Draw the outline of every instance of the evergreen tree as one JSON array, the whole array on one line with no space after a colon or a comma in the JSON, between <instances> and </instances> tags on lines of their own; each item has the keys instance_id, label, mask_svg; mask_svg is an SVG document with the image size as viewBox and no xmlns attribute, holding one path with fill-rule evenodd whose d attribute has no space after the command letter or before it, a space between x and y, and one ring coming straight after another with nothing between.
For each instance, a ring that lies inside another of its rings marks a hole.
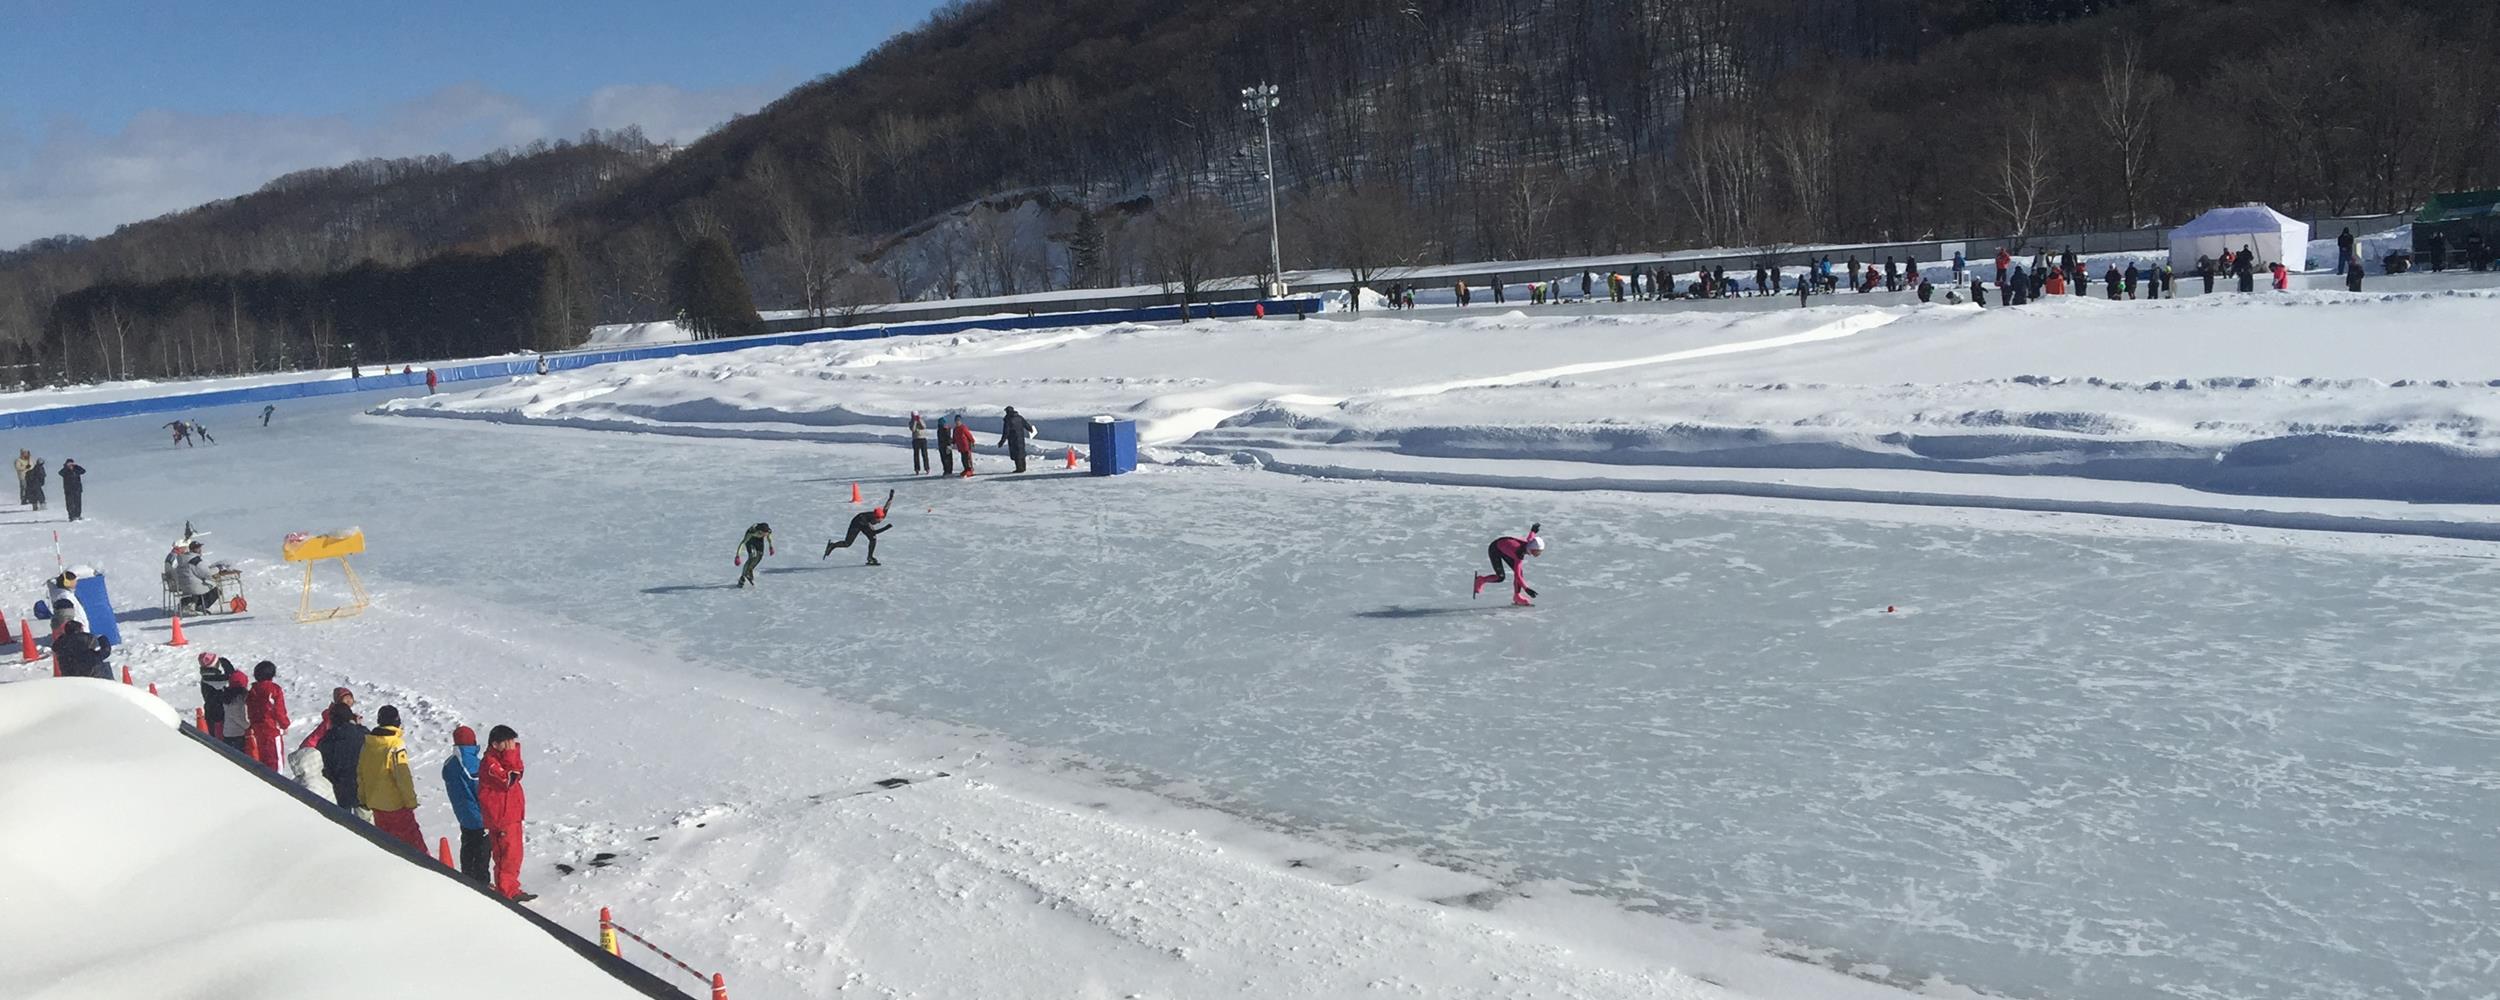
<instances>
[{"instance_id":1,"label":"evergreen tree","mask_svg":"<svg viewBox=\"0 0 2500 1000\"><path fill-rule=\"evenodd\" d=\"M1106 236L1100 215L1091 205L1081 211L1068 246L1071 264L1071 286L1079 288L1104 287L1107 283L1104 275Z\"/></svg>"},{"instance_id":2,"label":"evergreen tree","mask_svg":"<svg viewBox=\"0 0 2500 1000\"><path fill-rule=\"evenodd\" d=\"M747 284L726 241L708 236L689 245L673 272L671 302L686 326L698 338L737 336L757 332L762 325Z\"/></svg>"}]
</instances>

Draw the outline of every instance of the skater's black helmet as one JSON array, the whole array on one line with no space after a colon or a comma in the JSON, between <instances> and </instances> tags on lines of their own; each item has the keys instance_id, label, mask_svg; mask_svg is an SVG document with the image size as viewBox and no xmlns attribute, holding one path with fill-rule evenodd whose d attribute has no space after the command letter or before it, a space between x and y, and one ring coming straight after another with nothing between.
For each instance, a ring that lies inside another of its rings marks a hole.
<instances>
[{"instance_id":1,"label":"skater's black helmet","mask_svg":"<svg viewBox=\"0 0 2500 1000\"><path fill-rule=\"evenodd\" d=\"M768 522L758 522L751 530L767 532L768 533L772 530Z\"/></svg>"}]
</instances>

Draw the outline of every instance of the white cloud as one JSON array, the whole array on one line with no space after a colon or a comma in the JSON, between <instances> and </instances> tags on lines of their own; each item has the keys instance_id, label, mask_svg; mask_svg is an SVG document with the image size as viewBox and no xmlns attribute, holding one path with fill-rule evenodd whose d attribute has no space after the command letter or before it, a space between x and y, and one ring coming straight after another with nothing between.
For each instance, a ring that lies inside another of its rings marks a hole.
<instances>
[{"instance_id":1,"label":"white cloud","mask_svg":"<svg viewBox=\"0 0 2500 1000\"><path fill-rule=\"evenodd\" d=\"M539 139L570 138L590 128L615 129L637 124L651 138L689 142L736 113L756 110L785 88L766 84L691 91L663 84L606 86L564 107L542 108L475 84L461 83L406 103L351 116L196 115L165 111L141 112L116 132L99 133L75 124L59 123L28 137L0 122L0 249L58 233L102 235L114 227L251 191L288 172L364 159L446 153L465 158Z\"/></svg>"}]
</instances>

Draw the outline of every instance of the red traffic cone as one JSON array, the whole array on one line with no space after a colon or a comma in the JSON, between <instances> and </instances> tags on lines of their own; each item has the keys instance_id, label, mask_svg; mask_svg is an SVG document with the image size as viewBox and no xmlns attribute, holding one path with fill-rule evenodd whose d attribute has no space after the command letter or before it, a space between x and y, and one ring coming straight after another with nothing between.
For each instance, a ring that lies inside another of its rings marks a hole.
<instances>
[{"instance_id":1,"label":"red traffic cone","mask_svg":"<svg viewBox=\"0 0 2500 1000\"><path fill-rule=\"evenodd\" d=\"M1069 469L1076 469L1078 461L1077 455L1072 445L1067 449L1065 467Z\"/></svg>"},{"instance_id":2,"label":"red traffic cone","mask_svg":"<svg viewBox=\"0 0 2500 1000\"><path fill-rule=\"evenodd\" d=\"M176 616L172 618L171 636L166 645L175 647L188 645L180 617Z\"/></svg>"},{"instance_id":3,"label":"red traffic cone","mask_svg":"<svg viewBox=\"0 0 2500 1000\"><path fill-rule=\"evenodd\" d=\"M128 665L124 665L121 672L122 676L122 682L127 686L135 686L131 669Z\"/></svg>"},{"instance_id":4,"label":"red traffic cone","mask_svg":"<svg viewBox=\"0 0 2500 1000\"><path fill-rule=\"evenodd\" d=\"M458 866L454 858L448 837L438 838L438 850L440 862L446 867L456 870Z\"/></svg>"},{"instance_id":5,"label":"red traffic cone","mask_svg":"<svg viewBox=\"0 0 2500 1000\"><path fill-rule=\"evenodd\" d=\"M850 502L854 504L858 504L862 502L861 492L858 483L854 482L851 487L851 493Z\"/></svg>"},{"instance_id":6,"label":"red traffic cone","mask_svg":"<svg viewBox=\"0 0 2500 1000\"><path fill-rule=\"evenodd\" d=\"M715 973L712 980L711 1000L728 1000L728 995L726 991L724 977L720 973Z\"/></svg>"},{"instance_id":7,"label":"red traffic cone","mask_svg":"<svg viewBox=\"0 0 2500 1000\"><path fill-rule=\"evenodd\" d=\"M21 619L21 635L22 651L24 662L35 662L40 658L33 640L30 621Z\"/></svg>"},{"instance_id":8,"label":"red traffic cone","mask_svg":"<svg viewBox=\"0 0 2500 1000\"><path fill-rule=\"evenodd\" d=\"M204 707L195 708L195 720L194 725L196 729L204 732L206 728L205 712Z\"/></svg>"},{"instance_id":9,"label":"red traffic cone","mask_svg":"<svg viewBox=\"0 0 2500 1000\"><path fill-rule=\"evenodd\" d=\"M148 693L152 696L161 697L158 691L157 686L153 681L148 686Z\"/></svg>"}]
</instances>

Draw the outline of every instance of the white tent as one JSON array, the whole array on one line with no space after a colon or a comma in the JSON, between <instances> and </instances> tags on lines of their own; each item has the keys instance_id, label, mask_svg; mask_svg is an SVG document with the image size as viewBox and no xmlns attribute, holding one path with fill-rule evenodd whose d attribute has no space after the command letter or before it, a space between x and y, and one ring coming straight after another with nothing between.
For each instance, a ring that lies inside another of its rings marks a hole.
<instances>
[{"instance_id":1,"label":"white tent","mask_svg":"<svg viewBox=\"0 0 2500 1000\"><path fill-rule=\"evenodd\" d=\"M2307 224L2284 215L2263 204L2251 203L2242 206L2212 209L2169 233L2171 266L2182 276L2192 271L2199 256L2209 256L2217 261L2246 247L2252 251L2255 269L2262 274L2274 261L2283 261L2292 271L2306 270L2306 253L2310 229Z\"/></svg>"}]
</instances>

